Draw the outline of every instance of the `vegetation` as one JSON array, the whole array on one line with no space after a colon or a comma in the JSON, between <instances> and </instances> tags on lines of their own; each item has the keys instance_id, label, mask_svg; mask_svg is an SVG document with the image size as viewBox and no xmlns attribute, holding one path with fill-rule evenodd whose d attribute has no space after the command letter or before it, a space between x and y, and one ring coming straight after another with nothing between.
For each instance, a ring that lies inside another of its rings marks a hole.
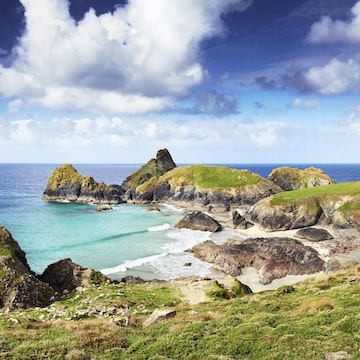
<instances>
[{"instance_id":1,"label":"vegetation","mask_svg":"<svg viewBox=\"0 0 360 360\"><path fill-rule=\"evenodd\" d=\"M247 185L253 185L260 181L262 177L247 170L237 170L222 166L191 165L176 168L168 172L161 177L159 181L163 181L167 180L173 187L184 185L194 185L201 189L227 189Z\"/></svg>"},{"instance_id":2,"label":"vegetation","mask_svg":"<svg viewBox=\"0 0 360 360\"><path fill-rule=\"evenodd\" d=\"M346 351L354 359L360 359L360 304L358 300L360 289L360 265L345 271L308 280L295 286L287 286L274 291L246 295L242 297L193 305L177 300L176 289L168 288L164 283L149 283L137 285L114 284L100 287L94 286L81 290L72 298L64 298L43 309L35 309L4 314L0 318L0 359L191 359L324 359L328 352ZM127 308L131 310L130 323L125 327L118 327L111 317L88 316L83 311L97 306L106 307ZM154 309L164 307L176 307L177 316L168 322L143 329L142 323Z\"/></svg>"},{"instance_id":3,"label":"vegetation","mask_svg":"<svg viewBox=\"0 0 360 360\"><path fill-rule=\"evenodd\" d=\"M290 203L295 200L305 199L312 197L321 197L329 195L348 195L353 196L360 195L360 182L353 182L347 183L335 184L310 188L306 188L292 191L281 192L274 195L270 204L274 205Z\"/></svg>"}]
</instances>

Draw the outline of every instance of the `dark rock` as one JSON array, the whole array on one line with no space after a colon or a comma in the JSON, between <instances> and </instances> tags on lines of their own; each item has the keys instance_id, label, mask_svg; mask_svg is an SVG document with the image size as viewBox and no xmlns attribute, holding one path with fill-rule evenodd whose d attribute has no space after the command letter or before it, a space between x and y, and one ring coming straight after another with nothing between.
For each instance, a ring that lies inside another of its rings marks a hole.
<instances>
[{"instance_id":1,"label":"dark rock","mask_svg":"<svg viewBox=\"0 0 360 360\"><path fill-rule=\"evenodd\" d=\"M126 276L121 279L121 283L124 283L133 285L146 283L146 280L143 279L137 276L127 275L129 276Z\"/></svg>"},{"instance_id":2,"label":"dark rock","mask_svg":"<svg viewBox=\"0 0 360 360\"><path fill-rule=\"evenodd\" d=\"M187 215L174 226L177 228L186 228L194 230L208 231L213 232L217 232L222 230L222 227L220 223L208 215L204 213L200 212L195 212Z\"/></svg>"},{"instance_id":3,"label":"dark rock","mask_svg":"<svg viewBox=\"0 0 360 360\"><path fill-rule=\"evenodd\" d=\"M56 292L62 293L65 291L69 292L74 291L77 287L82 285L86 285L94 279L93 282L98 283L99 277L103 281L107 279L104 275L89 268L84 268L77 264L71 261L72 260L68 258L59 261L55 263L48 266L43 273L39 278L44 282L48 283Z\"/></svg>"},{"instance_id":4,"label":"dark rock","mask_svg":"<svg viewBox=\"0 0 360 360\"><path fill-rule=\"evenodd\" d=\"M333 239L333 237L327 230L318 228L305 228L297 231L295 235L298 238L304 239L310 241L316 241L314 242L320 241L329 240Z\"/></svg>"},{"instance_id":5,"label":"dark rock","mask_svg":"<svg viewBox=\"0 0 360 360\"><path fill-rule=\"evenodd\" d=\"M242 215L236 210L235 209L232 213L232 219L233 225L235 229L246 229L254 225L250 222Z\"/></svg>"},{"instance_id":6,"label":"dark rock","mask_svg":"<svg viewBox=\"0 0 360 360\"><path fill-rule=\"evenodd\" d=\"M7 307L11 309L20 308L27 308L37 306L44 306L50 304L50 299L54 294L53 290L47 284L40 281L31 270L27 262L25 254L17 243L13 238L8 230L1 226L0 227L0 307Z\"/></svg>"},{"instance_id":7,"label":"dark rock","mask_svg":"<svg viewBox=\"0 0 360 360\"><path fill-rule=\"evenodd\" d=\"M53 171L52 175L48 180L47 186L43 194L43 198L48 201L67 201L82 202L98 204L118 204L123 202L121 197L123 194L123 189L120 187L115 185L109 186L102 182L98 183L90 176L81 176L73 166L69 164L66 164Z\"/></svg>"},{"instance_id":8,"label":"dark rock","mask_svg":"<svg viewBox=\"0 0 360 360\"><path fill-rule=\"evenodd\" d=\"M299 241L289 238L277 238L264 238L248 239L239 244L233 244L217 245L211 241L207 241L192 248L194 255L204 261L215 264L217 268L230 275L236 276L241 274L241 268L249 266L255 267L259 272L260 283L266 284L277 278L281 278L287 275L293 275L310 274L318 272L323 269L324 261L318 257L317 251L310 247L304 245Z\"/></svg>"}]
</instances>

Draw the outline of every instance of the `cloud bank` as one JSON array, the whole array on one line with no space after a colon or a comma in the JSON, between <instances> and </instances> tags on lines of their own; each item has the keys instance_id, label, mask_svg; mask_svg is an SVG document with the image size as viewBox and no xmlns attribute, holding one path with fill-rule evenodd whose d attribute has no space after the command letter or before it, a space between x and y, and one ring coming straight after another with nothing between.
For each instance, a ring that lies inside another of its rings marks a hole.
<instances>
[{"instance_id":1,"label":"cloud bank","mask_svg":"<svg viewBox=\"0 0 360 360\"><path fill-rule=\"evenodd\" d=\"M242 11L251 5L252 0L214 0L210 2L206 0L130 0L126 6L116 8L114 12L97 16L91 7L82 20L76 22L69 13L69 2L62 0L20 0L25 9L26 28L18 44L13 50L15 58L9 67L0 66L0 92L4 97L21 99L30 105L41 106L56 110L81 110L122 114L133 114L164 110L171 107L176 100L186 95L192 87L202 82L206 72L201 63L201 43L204 39L225 34L222 14L232 11Z\"/></svg>"}]
</instances>

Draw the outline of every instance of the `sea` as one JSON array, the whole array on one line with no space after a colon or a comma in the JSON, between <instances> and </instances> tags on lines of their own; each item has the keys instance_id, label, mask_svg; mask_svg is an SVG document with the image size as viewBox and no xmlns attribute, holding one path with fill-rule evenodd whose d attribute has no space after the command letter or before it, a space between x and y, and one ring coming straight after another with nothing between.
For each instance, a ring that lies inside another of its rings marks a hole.
<instances>
[{"instance_id":1,"label":"sea","mask_svg":"<svg viewBox=\"0 0 360 360\"><path fill-rule=\"evenodd\" d=\"M145 205L123 204L113 206L113 210L100 212L96 211L96 205L45 201L42 197L48 179L59 164L0 164L0 224L6 227L25 252L30 267L36 274L41 274L47 266L62 259L69 258L76 263L102 272L111 278L119 280L127 275L139 276L145 279L168 279L194 275L205 276L212 274L211 265L194 258L187 250L197 244L209 239L221 242L221 234L175 228L174 224L184 216L183 209L163 204L159 204L160 211L156 211ZM360 181L360 164L220 164L233 168L250 170L266 178L273 169L282 166L289 166L301 169L311 166L320 168L338 183ZM111 165L107 164L73 164L79 173L84 176L91 175L97 182L102 181L108 184L121 184L125 178L136 171L142 165L134 164Z\"/></svg>"}]
</instances>

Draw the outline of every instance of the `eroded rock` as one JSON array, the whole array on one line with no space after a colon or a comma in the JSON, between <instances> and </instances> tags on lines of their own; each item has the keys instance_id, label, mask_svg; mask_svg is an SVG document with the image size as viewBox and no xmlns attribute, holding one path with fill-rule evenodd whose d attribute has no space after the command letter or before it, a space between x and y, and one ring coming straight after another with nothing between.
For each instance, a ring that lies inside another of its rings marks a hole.
<instances>
[{"instance_id":1,"label":"eroded rock","mask_svg":"<svg viewBox=\"0 0 360 360\"><path fill-rule=\"evenodd\" d=\"M176 310L174 309L169 308L165 309L155 309L153 313L143 322L143 326L144 328L162 323L163 323L172 319L176 316Z\"/></svg>"},{"instance_id":2,"label":"eroded rock","mask_svg":"<svg viewBox=\"0 0 360 360\"><path fill-rule=\"evenodd\" d=\"M211 241L207 241L192 248L194 255L204 261L215 264L217 269L221 270L225 273L234 276L241 275L241 268L250 266L255 267L258 271L261 284L266 284L277 278L281 278L287 275L297 275L317 273L323 269L324 261L320 259L316 250L310 247L304 245L299 241L289 238L274 238L262 238L248 239L238 244L230 244L218 245Z\"/></svg>"},{"instance_id":3,"label":"eroded rock","mask_svg":"<svg viewBox=\"0 0 360 360\"><path fill-rule=\"evenodd\" d=\"M316 228L310 227L312 228L304 228L297 231L295 235L298 238L304 239L309 241L313 241L315 242L329 240L333 239L333 237L328 231L324 229Z\"/></svg>"},{"instance_id":4,"label":"eroded rock","mask_svg":"<svg viewBox=\"0 0 360 360\"><path fill-rule=\"evenodd\" d=\"M194 212L187 215L176 224L175 225L176 228L185 228L195 230L208 231L213 232L217 232L222 230L221 224L210 216L202 212Z\"/></svg>"}]
</instances>

